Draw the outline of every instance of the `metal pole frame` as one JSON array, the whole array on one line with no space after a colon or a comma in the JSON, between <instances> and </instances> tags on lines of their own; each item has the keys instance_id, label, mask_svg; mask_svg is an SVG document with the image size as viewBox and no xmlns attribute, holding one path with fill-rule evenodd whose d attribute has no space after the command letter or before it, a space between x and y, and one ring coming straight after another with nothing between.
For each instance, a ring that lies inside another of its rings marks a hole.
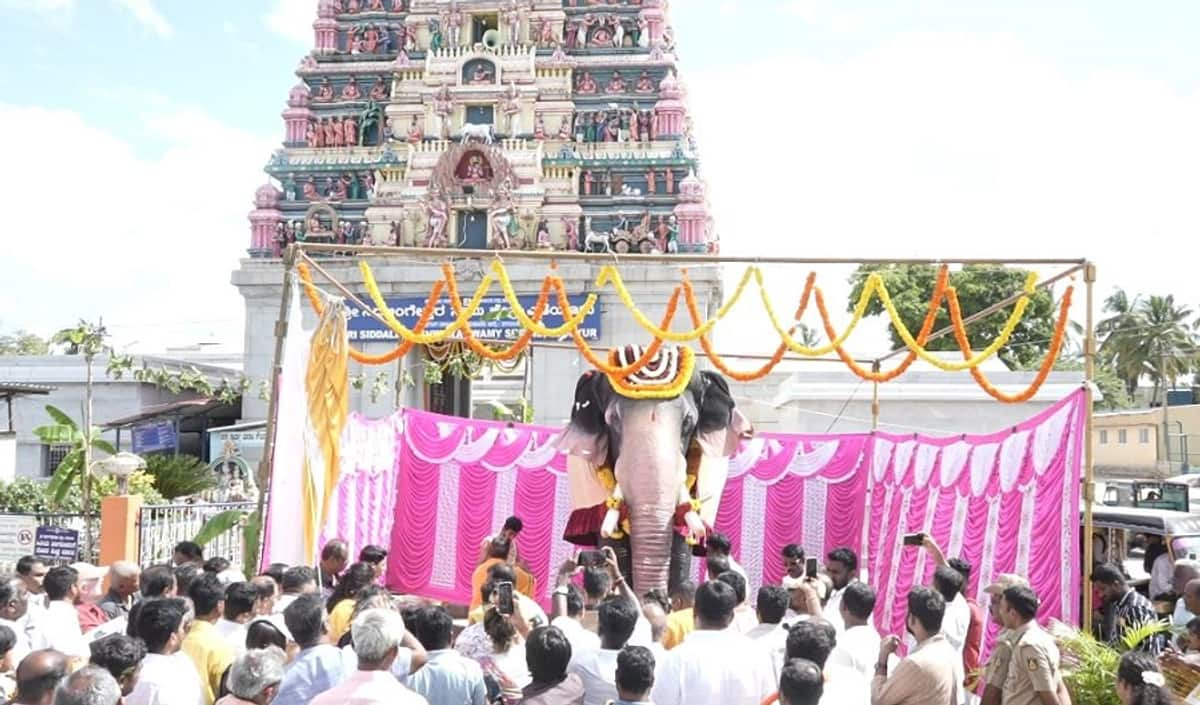
<instances>
[{"instance_id":1,"label":"metal pole frame","mask_svg":"<svg viewBox=\"0 0 1200 705\"><path fill-rule=\"evenodd\" d=\"M728 263L826 265L877 264L1067 266L1066 270L1038 283L1038 289L1048 288L1064 278L1083 271L1086 294L1086 316L1084 348L1086 413L1084 434L1083 503L1083 630L1090 633L1092 625L1092 585L1090 572L1094 557L1091 536L1094 529L1092 506L1094 499L1094 462L1092 446L1096 344L1094 318L1094 287L1097 267L1087 259L1053 258L1012 259L947 258L931 259L860 259L735 256L692 254L655 255L548 251L480 251L476 254L441 248L399 247L294 243L287 248L283 257L285 271L280 313L275 329L276 341L264 453L259 469L260 486L268 492L273 474L274 435L278 405L277 399L283 342L287 332L287 310L290 303L290 279L298 260L302 260L325 278L340 292L366 312L386 324L379 315L311 258L308 253L331 253L354 256L389 256L461 260L505 259L514 260L578 261L590 263L724 264ZM1015 302L1024 295L1022 291L964 319L964 327ZM880 412L879 383L874 382L872 396L872 428L878 428ZM266 492L260 492L258 513L261 520L259 545L260 561L266 524L263 512ZM883 361L908 349L898 348L871 360L857 360L871 363L873 371L878 372ZM952 325L931 333L927 341L953 333Z\"/></svg>"},{"instance_id":2,"label":"metal pole frame","mask_svg":"<svg viewBox=\"0 0 1200 705\"><path fill-rule=\"evenodd\" d=\"M263 453L259 465L257 478L259 490L256 512L259 520L257 554L254 561L261 568L267 526L266 507L266 497L270 491L274 468L273 457L277 427L278 401L283 349L288 330L288 310L291 304L291 279L293 275L296 261L302 254L294 245L290 245L284 253L283 287L280 299L280 312L274 328L275 346L271 368L271 393L269 399Z\"/></svg>"}]
</instances>

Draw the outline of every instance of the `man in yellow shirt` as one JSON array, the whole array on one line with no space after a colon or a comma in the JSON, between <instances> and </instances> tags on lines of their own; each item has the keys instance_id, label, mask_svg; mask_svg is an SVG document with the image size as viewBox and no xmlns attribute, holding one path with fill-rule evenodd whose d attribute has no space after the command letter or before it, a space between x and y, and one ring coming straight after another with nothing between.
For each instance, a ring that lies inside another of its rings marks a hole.
<instances>
[{"instance_id":1,"label":"man in yellow shirt","mask_svg":"<svg viewBox=\"0 0 1200 705\"><path fill-rule=\"evenodd\" d=\"M194 605L195 618L182 644L182 650L193 662L202 681L205 705L213 705L216 695L220 690L221 680L226 670L234 661L233 649L215 629L215 624L223 612L224 588L215 574L205 573L192 582L188 590L188 596Z\"/></svg>"},{"instance_id":2,"label":"man in yellow shirt","mask_svg":"<svg viewBox=\"0 0 1200 705\"><path fill-rule=\"evenodd\" d=\"M694 617L693 608L697 586L692 580L683 580L671 596L672 612L666 617L666 629L662 642L664 647L669 650L682 643L686 636L694 630Z\"/></svg>"}]
</instances>

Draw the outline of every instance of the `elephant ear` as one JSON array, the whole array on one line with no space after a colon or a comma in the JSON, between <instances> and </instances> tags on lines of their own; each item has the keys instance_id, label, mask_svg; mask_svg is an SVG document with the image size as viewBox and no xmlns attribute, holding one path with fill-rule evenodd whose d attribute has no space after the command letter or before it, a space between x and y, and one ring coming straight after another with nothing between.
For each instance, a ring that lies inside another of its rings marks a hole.
<instances>
[{"instance_id":1,"label":"elephant ear","mask_svg":"<svg viewBox=\"0 0 1200 705\"><path fill-rule=\"evenodd\" d=\"M737 408L727 382L720 374L710 371L701 371L697 402L698 416L696 438L706 456L715 457L729 457L735 453L741 439L753 433L752 426Z\"/></svg>"},{"instance_id":2,"label":"elephant ear","mask_svg":"<svg viewBox=\"0 0 1200 705\"><path fill-rule=\"evenodd\" d=\"M606 419L606 412L611 394L604 376L593 371L589 371L580 376L576 386L569 424L556 442L557 448L570 455L584 457L597 466L602 465L606 462L609 449L609 434Z\"/></svg>"}]
</instances>

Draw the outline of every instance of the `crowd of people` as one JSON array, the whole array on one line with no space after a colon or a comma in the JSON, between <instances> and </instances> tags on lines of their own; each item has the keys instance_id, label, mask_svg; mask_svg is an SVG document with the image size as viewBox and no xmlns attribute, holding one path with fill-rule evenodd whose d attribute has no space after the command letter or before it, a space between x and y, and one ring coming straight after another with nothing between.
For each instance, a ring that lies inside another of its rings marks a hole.
<instances>
[{"instance_id":1,"label":"crowd of people","mask_svg":"<svg viewBox=\"0 0 1200 705\"><path fill-rule=\"evenodd\" d=\"M905 545L937 564L931 582L908 591L904 634L878 633L880 605L875 588L859 579L860 558L849 548L837 548L818 560L791 544L779 556L786 572L779 584L762 586L753 594L725 536L709 536L704 581L636 594L611 549L583 552L557 569L548 612L534 599L535 585L517 550L522 522L513 517L481 546L473 607L465 614L428 600L392 595L381 585L388 554L382 547L366 546L353 563L345 541L327 543L316 567L276 565L249 579L221 558L205 559L201 546L183 541L169 565L114 564L103 570L84 564L51 567L30 556L19 561L16 574L0 583L0 684L9 702L24 705L546 705L1068 705L1056 642L1038 623L1039 598L1021 576L1001 574L984 590L991 604L979 605L964 592L973 566L944 552L927 536ZM1120 660L1116 690L1123 705L1157 705L1170 702L1156 658L1168 645L1150 639ZM1108 630L1140 618L1147 603L1107 566L1099 566L1094 579L1112 616ZM1184 599L1174 618L1194 631L1192 644L1200 644L1200 564L1180 561L1173 577ZM986 611L1002 627L985 662L981 661Z\"/></svg>"}]
</instances>

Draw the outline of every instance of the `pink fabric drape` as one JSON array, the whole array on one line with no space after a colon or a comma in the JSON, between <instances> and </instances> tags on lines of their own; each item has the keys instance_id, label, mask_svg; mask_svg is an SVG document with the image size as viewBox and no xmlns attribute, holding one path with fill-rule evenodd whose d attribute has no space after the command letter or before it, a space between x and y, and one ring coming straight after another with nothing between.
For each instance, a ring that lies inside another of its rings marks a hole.
<instances>
[{"instance_id":1,"label":"pink fabric drape","mask_svg":"<svg viewBox=\"0 0 1200 705\"><path fill-rule=\"evenodd\" d=\"M809 555L821 556L842 545L859 552L862 574L879 592L876 622L882 633L904 634L905 595L913 584L928 584L935 565L922 551L900 545L904 533L932 534L948 556L964 557L974 568L967 594L986 605L983 589L1000 573L1026 574L1043 601L1041 617L1077 621L1079 598L1079 519L1084 397L1081 391L1011 429L996 434L945 438L881 433L833 435L763 434L741 445L731 462L714 528L729 535L752 588L778 582L784 572L779 552L787 543L800 543ZM553 446L560 429L453 418L409 410L381 422L352 417L344 441L343 474L323 537L347 537L355 552L368 542L390 545L388 585L398 590L456 602L470 602L470 578L482 543L512 513L526 520L518 545L546 600L554 568L576 550L561 539L571 507L565 457Z\"/></svg>"}]
</instances>

